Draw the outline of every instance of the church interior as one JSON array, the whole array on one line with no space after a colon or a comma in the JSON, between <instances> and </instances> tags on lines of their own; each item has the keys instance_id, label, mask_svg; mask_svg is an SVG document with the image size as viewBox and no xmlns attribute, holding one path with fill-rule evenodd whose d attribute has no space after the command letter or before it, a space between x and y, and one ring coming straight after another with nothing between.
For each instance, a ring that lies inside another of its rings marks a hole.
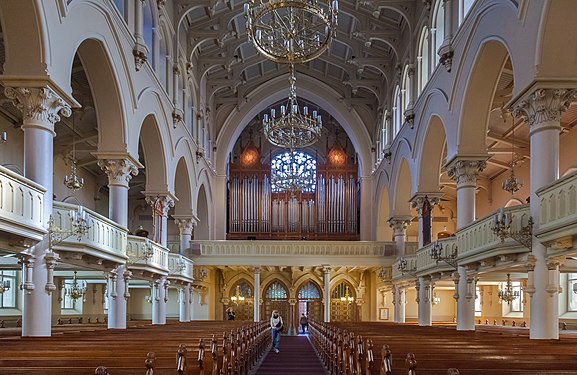
<instances>
[{"instance_id":1,"label":"church interior","mask_svg":"<svg viewBox=\"0 0 577 375\"><path fill-rule=\"evenodd\" d=\"M180 367L188 346L188 370L177 373L203 374L199 339L204 339L206 370L267 374L270 314L277 310L284 319L283 343L289 348L300 346L299 317L309 317L308 339L327 373L400 373L414 365L424 374L474 373L492 374L577 373L574 349L577 326L577 153L577 40L577 2L569 0L0 0L0 374L87 374L104 365L112 375L143 373L156 362L158 374L174 373L174 355ZM331 348L347 341L345 332L355 334L339 362ZM284 373L324 373L298 368L288 359ZM250 354L240 355L234 345L242 337ZM431 347L442 358L431 360ZM118 349L125 353L108 363Z\"/></svg>"}]
</instances>

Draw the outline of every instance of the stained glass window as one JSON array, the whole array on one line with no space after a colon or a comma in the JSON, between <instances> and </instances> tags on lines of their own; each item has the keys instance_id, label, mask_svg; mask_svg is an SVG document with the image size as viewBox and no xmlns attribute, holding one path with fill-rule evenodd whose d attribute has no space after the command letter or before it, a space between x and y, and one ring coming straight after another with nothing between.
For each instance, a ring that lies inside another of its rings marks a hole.
<instances>
[{"instance_id":1,"label":"stained glass window","mask_svg":"<svg viewBox=\"0 0 577 375\"><path fill-rule=\"evenodd\" d=\"M313 283L309 281L301 288L298 294L298 298L301 300L319 299L321 298L318 290Z\"/></svg>"},{"instance_id":2,"label":"stained glass window","mask_svg":"<svg viewBox=\"0 0 577 375\"><path fill-rule=\"evenodd\" d=\"M310 155L301 151L293 151L292 153L287 151L274 157L271 162L271 174L272 192L279 192L289 190L300 190L304 192L314 192L316 184L316 160Z\"/></svg>"},{"instance_id":3,"label":"stained glass window","mask_svg":"<svg viewBox=\"0 0 577 375\"><path fill-rule=\"evenodd\" d=\"M268 288L265 295L267 299L287 299L287 293L284 287L278 282L273 282Z\"/></svg>"}]
</instances>

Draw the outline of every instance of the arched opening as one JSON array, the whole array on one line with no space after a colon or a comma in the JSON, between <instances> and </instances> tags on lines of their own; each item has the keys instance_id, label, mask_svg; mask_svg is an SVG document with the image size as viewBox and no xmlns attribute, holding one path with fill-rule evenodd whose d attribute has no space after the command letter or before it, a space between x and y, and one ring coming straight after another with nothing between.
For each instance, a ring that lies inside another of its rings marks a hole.
<instances>
[{"instance_id":1,"label":"arched opening","mask_svg":"<svg viewBox=\"0 0 577 375\"><path fill-rule=\"evenodd\" d=\"M394 129L392 138L394 139L399 132L400 132L403 121L402 118L402 107L401 90L399 85L396 85L393 96L393 105L392 109L393 113L393 125Z\"/></svg>"},{"instance_id":2,"label":"arched opening","mask_svg":"<svg viewBox=\"0 0 577 375\"><path fill-rule=\"evenodd\" d=\"M356 298L356 290L348 280L343 280L333 287L331 294L331 321L344 322L357 321L356 311L357 311L355 302Z\"/></svg>"},{"instance_id":3,"label":"arched opening","mask_svg":"<svg viewBox=\"0 0 577 375\"><path fill-rule=\"evenodd\" d=\"M437 52L442 45L445 37L445 18L444 5L443 7L444 0L436 0L433 8L431 28L431 62L433 63L433 67L436 67L439 62L440 57Z\"/></svg>"},{"instance_id":4,"label":"arched opening","mask_svg":"<svg viewBox=\"0 0 577 375\"><path fill-rule=\"evenodd\" d=\"M425 26L422 30L420 35L418 48L417 61L417 80L418 86L417 93L420 94L423 90L429 78L429 55L430 57L429 48L429 29Z\"/></svg>"},{"instance_id":5,"label":"arched opening","mask_svg":"<svg viewBox=\"0 0 577 375\"><path fill-rule=\"evenodd\" d=\"M391 241L393 238L393 231L390 227L388 221L391 216L389 205L389 193L387 188L383 188L380 192L380 197L378 205L376 236L376 241Z\"/></svg>"},{"instance_id":6,"label":"arched opening","mask_svg":"<svg viewBox=\"0 0 577 375\"><path fill-rule=\"evenodd\" d=\"M274 280L264 289L263 302L264 307L261 318L264 319L270 319L273 310L278 310L280 315L283 319L285 326L289 326L290 316L289 312L288 293L287 289L283 283L278 280Z\"/></svg>"},{"instance_id":7,"label":"arched opening","mask_svg":"<svg viewBox=\"0 0 577 375\"><path fill-rule=\"evenodd\" d=\"M185 158L181 157L177 165L174 178L174 184L175 194L179 201L175 204L174 213L177 215L192 216L193 213L192 208L192 191L190 181L189 170Z\"/></svg>"},{"instance_id":8,"label":"arched opening","mask_svg":"<svg viewBox=\"0 0 577 375\"><path fill-rule=\"evenodd\" d=\"M199 220L194 232L194 239L199 240L206 240L210 239L210 228L208 203L208 199L204 185L201 185L199 189L197 200L197 216Z\"/></svg>"},{"instance_id":9,"label":"arched opening","mask_svg":"<svg viewBox=\"0 0 577 375\"><path fill-rule=\"evenodd\" d=\"M248 281L243 278L241 278L230 288L228 297L230 302L229 302L228 306L235 314L235 320L249 321L253 320L254 307L254 294L252 285ZM226 310L224 319L227 319Z\"/></svg>"},{"instance_id":10,"label":"arched opening","mask_svg":"<svg viewBox=\"0 0 577 375\"><path fill-rule=\"evenodd\" d=\"M323 319L322 297L319 286L313 281L309 280L300 287L297 293L297 299L298 307L295 319L295 322L298 322L303 313L306 316L310 319L318 320L319 321Z\"/></svg>"},{"instance_id":11,"label":"arched opening","mask_svg":"<svg viewBox=\"0 0 577 375\"><path fill-rule=\"evenodd\" d=\"M399 171L397 175L394 197L393 216L407 216L411 215L410 206L409 201L412 196L412 182L410 170L407 160L403 159L401 163Z\"/></svg>"}]
</instances>

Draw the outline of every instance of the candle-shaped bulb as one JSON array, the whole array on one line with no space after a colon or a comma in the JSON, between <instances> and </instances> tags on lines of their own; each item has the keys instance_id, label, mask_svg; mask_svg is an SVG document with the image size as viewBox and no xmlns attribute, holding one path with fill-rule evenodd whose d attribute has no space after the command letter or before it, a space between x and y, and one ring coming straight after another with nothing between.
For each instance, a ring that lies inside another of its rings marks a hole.
<instances>
[{"instance_id":1,"label":"candle-shaped bulb","mask_svg":"<svg viewBox=\"0 0 577 375\"><path fill-rule=\"evenodd\" d=\"M308 114L308 108L309 107L305 106L303 108L303 113L306 117Z\"/></svg>"},{"instance_id":2,"label":"candle-shaped bulb","mask_svg":"<svg viewBox=\"0 0 577 375\"><path fill-rule=\"evenodd\" d=\"M284 115L285 115L286 109L287 108L283 105L281 105L281 114Z\"/></svg>"},{"instance_id":3,"label":"candle-shaped bulb","mask_svg":"<svg viewBox=\"0 0 577 375\"><path fill-rule=\"evenodd\" d=\"M247 15L248 15L248 14L250 7L248 3L245 3L244 6L244 14Z\"/></svg>"},{"instance_id":4,"label":"candle-shaped bulb","mask_svg":"<svg viewBox=\"0 0 577 375\"><path fill-rule=\"evenodd\" d=\"M312 115L313 118L316 118L317 116L317 111L315 110L313 110Z\"/></svg>"},{"instance_id":5,"label":"candle-shaped bulb","mask_svg":"<svg viewBox=\"0 0 577 375\"><path fill-rule=\"evenodd\" d=\"M2 142L6 142L7 140L7 134L4 130L4 132L2 132L1 136L1 140Z\"/></svg>"},{"instance_id":6,"label":"candle-shaped bulb","mask_svg":"<svg viewBox=\"0 0 577 375\"><path fill-rule=\"evenodd\" d=\"M271 118L274 118L276 113L276 111L273 107L273 109L271 109Z\"/></svg>"}]
</instances>

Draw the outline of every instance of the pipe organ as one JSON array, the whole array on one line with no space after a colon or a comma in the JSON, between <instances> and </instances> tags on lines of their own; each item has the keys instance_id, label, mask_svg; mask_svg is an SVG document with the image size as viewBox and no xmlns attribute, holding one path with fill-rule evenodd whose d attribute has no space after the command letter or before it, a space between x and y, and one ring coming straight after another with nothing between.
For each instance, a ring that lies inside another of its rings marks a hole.
<instances>
[{"instance_id":1,"label":"pipe organ","mask_svg":"<svg viewBox=\"0 0 577 375\"><path fill-rule=\"evenodd\" d=\"M359 240L359 212L360 186L358 180L358 164L349 162L342 148L333 146L327 155L327 164L320 164L317 159L314 188L309 191L273 191L273 184L271 180L271 165L262 163L259 150L251 143L241 153L239 163L231 162L229 166L228 197L228 222L227 239L310 240Z\"/></svg>"}]
</instances>

